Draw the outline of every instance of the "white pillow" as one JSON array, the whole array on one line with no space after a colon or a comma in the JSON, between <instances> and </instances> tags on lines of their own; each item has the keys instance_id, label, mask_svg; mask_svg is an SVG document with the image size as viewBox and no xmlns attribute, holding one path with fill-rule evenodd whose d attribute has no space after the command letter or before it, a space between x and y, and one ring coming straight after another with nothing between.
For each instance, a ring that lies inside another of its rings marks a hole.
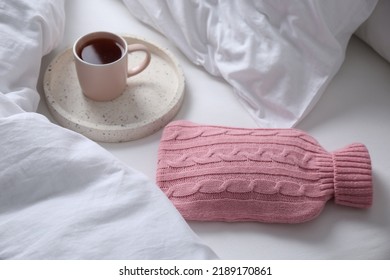
<instances>
[{"instance_id":1,"label":"white pillow","mask_svg":"<svg viewBox=\"0 0 390 280\"><path fill-rule=\"evenodd\" d=\"M372 14L362 26L357 30L356 34L382 56L388 61L390 62L390 38L388 29L390 25L390 1L386 0L379 0L378 4Z\"/></svg>"},{"instance_id":2,"label":"white pillow","mask_svg":"<svg viewBox=\"0 0 390 280\"><path fill-rule=\"evenodd\" d=\"M353 33L370 15L378 0L306 0L276 1L272 0L232 1L193 1L159 0L142 1L138 0L123 0L132 14L140 20L154 27L175 43L186 56L194 63L202 66L212 74L221 76L233 86L241 101L260 126L269 127L291 127L303 118L314 105L343 62L347 43Z\"/></svg>"}]
</instances>

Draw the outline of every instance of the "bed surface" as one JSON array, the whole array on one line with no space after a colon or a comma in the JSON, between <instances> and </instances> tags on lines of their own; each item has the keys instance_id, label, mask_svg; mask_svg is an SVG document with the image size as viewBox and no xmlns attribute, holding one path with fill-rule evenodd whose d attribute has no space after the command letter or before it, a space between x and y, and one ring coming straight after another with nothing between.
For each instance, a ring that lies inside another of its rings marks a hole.
<instances>
[{"instance_id":1,"label":"bed surface","mask_svg":"<svg viewBox=\"0 0 390 280\"><path fill-rule=\"evenodd\" d=\"M193 231L223 259L390 259L390 207L388 202L390 198L390 144L390 64L382 58L358 38L353 37L349 43L345 61L316 106L296 127L305 131L318 140L326 149L331 151L355 142L363 142L370 151L373 169L374 200L372 208L365 210L351 209L329 202L320 216L311 222L296 225L266 224L256 223L188 222ZM176 57L183 69L186 81L184 102L175 119L189 120L195 123L255 128L255 122L239 103L230 86L222 79L213 77L202 68L194 65L172 44L162 35L136 20L119 0L84 1L66 0L67 19L64 40L58 48L43 59L41 74L56 55L70 46L80 36L88 32L103 30L140 36L170 50ZM129 166L144 173L150 180L155 181L158 145L161 135L161 130L152 135L136 141L121 143L98 143ZM52 120L41 93L42 98L38 111ZM42 74L38 85L42 94Z\"/></svg>"}]
</instances>

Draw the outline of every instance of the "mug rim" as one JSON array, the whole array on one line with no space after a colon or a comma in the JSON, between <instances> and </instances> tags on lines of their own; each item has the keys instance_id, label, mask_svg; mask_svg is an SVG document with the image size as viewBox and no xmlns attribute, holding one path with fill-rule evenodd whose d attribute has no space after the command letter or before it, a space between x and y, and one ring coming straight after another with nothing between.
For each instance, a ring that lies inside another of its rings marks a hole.
<instances>
[{"instance_id":1,"label":"mug rim","mask_svg":"<svg viewBox=\"0 0 390 280\"><path fill-rule=\"evenodd\" d=\"M93 32L87 33L78 38L73 45L73 54L76 59L80 62L84 64L89 65L96 67L103 67L117 63L126 57L126 56L128 52L128 45L124 38L121 36L117 34L107 31L97 31ZM84 44L89 41L97 38L110 39L114 40L119 43L120 43L124 50L121 57L118 59L112 62L103 64L97 64L88 62L84 60L79 56L78 51L78 50L83 47L79 45L83 43L85 43Z\"/></svg>"}]
</instances>

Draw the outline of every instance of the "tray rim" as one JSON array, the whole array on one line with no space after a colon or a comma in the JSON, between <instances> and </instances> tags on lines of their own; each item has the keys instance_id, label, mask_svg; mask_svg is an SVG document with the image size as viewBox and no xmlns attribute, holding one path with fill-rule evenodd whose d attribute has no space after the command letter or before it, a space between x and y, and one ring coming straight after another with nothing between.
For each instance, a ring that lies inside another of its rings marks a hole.
<instances>
[{"instance_id":1,"label":"tray rim","mask_svg":"<svg viewBox=\"0 0 390 280\"><path fill-rule=\"evenodd\" d=\"M172 99L159 114L155 115L150 118L138 121L121 124L110 125L106 124L102 124L80 119L66 110L54 99L50 89L51 83L50 83L55 71L51 71L67 54L73 61L72 47L66 48L53 58L46 68L43 79L43 86L45 99L48 109L56 121L62 126L80 133L94 140L104 142L121 142L135 140L152 134L168 123L178 112L183 102L185 89L185 79L183 70L176 58L169 49L161 47L157 44L149 40L129 34L118 34L130 43L142 43L147 45L151 50L152 54L164 55L168 58L176 73L177 77L177 88ZM127 139L111 140L106 137L99 137L94 134L99 133L107 133L114 132L133 133L138 130L140 135L132 137L130 135ZM73 127L66 124L71 123ZM148 126L151 126L149 133ZM155 123L160 123L159 125Z\"/></svg>"}]
</instances>

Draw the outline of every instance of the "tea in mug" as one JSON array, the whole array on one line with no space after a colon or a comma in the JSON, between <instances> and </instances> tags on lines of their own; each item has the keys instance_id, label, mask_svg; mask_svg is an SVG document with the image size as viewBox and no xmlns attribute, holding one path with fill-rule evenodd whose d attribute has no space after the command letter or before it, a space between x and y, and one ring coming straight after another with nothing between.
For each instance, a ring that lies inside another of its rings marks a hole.
<instances>
[{"instance_id":1,"label":"tea in mug","mask_svg":"<svg viewBox=\"0 0 390 280\"><path fill-rule=\"evenodd\" d=\"M111 39L103 38L97 38L99 39L94 39L86 43L81 49L78 55L83 60L88 63L95 64L108 64L118 60L123 56L124 48L116 41Z\"/></svg>"}]
</instances>

